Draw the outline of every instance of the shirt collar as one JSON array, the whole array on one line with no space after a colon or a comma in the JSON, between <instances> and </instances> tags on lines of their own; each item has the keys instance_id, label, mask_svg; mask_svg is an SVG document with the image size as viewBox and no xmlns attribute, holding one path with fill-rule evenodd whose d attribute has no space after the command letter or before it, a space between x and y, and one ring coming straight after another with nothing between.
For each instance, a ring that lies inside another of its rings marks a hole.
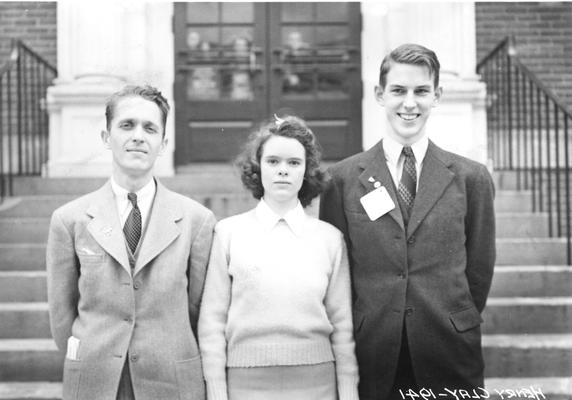
<instances>
[{"instance_id":1,"label":"shirt collar","mask_svg":"<svg viewBox=\"0 0 572 400\"><path fill-rule=\"evenodd\" d=\"M385 137L383 140L383 147L385 155L387 161L396 166L404 146L396 141L390 137ZM421 164L426 154L428 148L429 142L427 135L425 135L420 139L411 145L412 150L415 156L416 164Z\"/></svg>"},{"instance_id":2,"label":"shirt collar","mask_svg":"<svg viewBox=\"0 0 572 400\"><path fill-rule=\"evenodd\" d=\"M268 232L272 230L280 220L284 220L290 229L298 236L303 232L304 222L307 217L299 200L296 207L289 211L282 217L274 212L263 199L261 199L255 210L256 216L263 227Z\"/></svg>"},{"instance_id":3,"label":"shirt collar","mask_svg":"<svg viewBox=\"0 0 572 400\"><path fill-rule=\"evenodd\" d=\"M136 193L137 197L137 203L144 202L154 197L156 189L156 184L154 179L152 179ZM118 184L112 176L111 179L111 184L112 190L117 199L124 201L129 201L127 197L129 191L124 188Z\"/></svg>"}]
</instances>

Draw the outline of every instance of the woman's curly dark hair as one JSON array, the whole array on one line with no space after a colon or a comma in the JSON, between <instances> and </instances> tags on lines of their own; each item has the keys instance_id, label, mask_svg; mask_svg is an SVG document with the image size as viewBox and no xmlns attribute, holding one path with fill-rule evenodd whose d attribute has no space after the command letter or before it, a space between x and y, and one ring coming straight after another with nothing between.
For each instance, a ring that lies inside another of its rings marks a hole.
<instances>
[{"instance_id":1,"label":"woman's curly dark hair","mask_svg":"<svg viewBox=\"0 0 572 400\"><path fill-rule=\"evenodd\" d=\"M261 128L251 134L242 152L237 158L236 163L241 173L241 179L245 187L252 192L255 199L263 198L264 190L261 179L261 170L260 163L263 147L270 137L277 136L296 139L301 143L305 150L306 160L306 165L303 183L298 193L298 197L302 206L306 207L310 202L323 191L326 181L326 173L320 169L321 150L315 136L303 120L294 116L286 116L273 122L264 124Z\"/></svg>"}]
</instances>

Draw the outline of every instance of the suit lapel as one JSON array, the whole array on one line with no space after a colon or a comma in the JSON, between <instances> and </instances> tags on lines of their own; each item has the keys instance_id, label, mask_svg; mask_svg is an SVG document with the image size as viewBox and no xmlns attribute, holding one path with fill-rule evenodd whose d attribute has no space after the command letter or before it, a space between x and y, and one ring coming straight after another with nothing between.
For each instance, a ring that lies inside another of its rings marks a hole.
<instances>
[{"instance_id":1,"label":"suit lapel","mask_svg":"<svg viewBox=\"0 0 572 400\"><path fill-rule=\"evenodd\" d=\"M378 180L387 190L395 206L394 209L389 212L389 214L398 224L404 231L404 225L397 199L394 183L387 165L383 148L382 139L378 144L368 151L368 157L364 159L360 162L360 167L364 169L360 175L359 180L366 190L367 193L374 189L374 182ZM375 181L373 182L370 181L370 176Z\"/></svg>"},{"instance_id":2,"label":"suit lapel","mask_svg":"<svg viewBox=\"0 0 572 400\"><path fill-rule=\"evenodd\" d=\"M93 218L87 225L87 229L100 246L110 255L130 274L130 270L127 252L125 245L124 237L120 223L114 196L109 180L99 191L95 192L91 204L85 212Z\"/></svg>"},{"instance_id":3,"label":"suit lapel","mask_svg":"<svg viewBox=\"0 0 572 400\"><path fill-rule=\"evenodd\" d=\"M141 244L134 271L134 276L146 265L158 255L179 236L180 232L176 222L182 218L182 213L179 207L179 203L173 200L170 192L162 185L157 180L157 190L143 239Z\"/></svg>"},{"instance_id":4,"label":"suit lapel","mask_svg":"<svg viewBox=\"0 0 572 400\"><path fill-rule=\"evenodd\" d=\"M407 231L408 239L413 234L427 215L434 205L441 197L446 189L454 178L455 174L448 168L450 164L445 155L439 148L430 141L421 172L419 185Z\"/></svg>"}]
</instances>

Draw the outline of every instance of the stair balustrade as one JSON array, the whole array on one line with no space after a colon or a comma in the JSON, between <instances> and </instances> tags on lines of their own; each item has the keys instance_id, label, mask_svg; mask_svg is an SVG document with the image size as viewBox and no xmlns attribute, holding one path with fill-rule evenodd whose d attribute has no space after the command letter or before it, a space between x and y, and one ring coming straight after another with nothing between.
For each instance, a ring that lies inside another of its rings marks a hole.
<instances>
[{"instance_id":1,"label":"stair balustrade","mask_svg":"<svg viewBox=\"0 0 572 400\"><path fill-rule=\"evenodd\" d=\"M57 75L57 70L47 61L27 46L20 40L12 39L10 55L7 61L0 68L0 205L7 196L12 195L12 177L17 176L41 175L43 166L48 158L48 116L46 108L46 89Z\"/></svg>"},{"instance_id":2,"label":"stair balustrade","mask_svg":"<svg viewBox=\"0 0 572 400\"><path fill-rule=\"evenodd\" d=\"M565 238L567 243L567 264L572 265L571 233L570 130L572 115L563 102L526 66L518 55L514 36L509 36L502 41L478 63L476 70L487 86L487 119L488 153L493 161L493 168L497 171L509 171L515 174L516 189L532 191L533 211L548 213L549 236Z\"/></svg>"}]
</instances>

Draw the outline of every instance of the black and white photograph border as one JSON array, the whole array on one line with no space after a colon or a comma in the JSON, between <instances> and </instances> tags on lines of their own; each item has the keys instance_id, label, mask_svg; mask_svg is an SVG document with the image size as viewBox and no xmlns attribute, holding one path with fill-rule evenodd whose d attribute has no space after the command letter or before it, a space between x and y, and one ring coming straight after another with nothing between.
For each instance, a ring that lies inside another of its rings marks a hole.
<instances>
[{"instance_id":1,"label":"black and white photograph border","mask_svg":"<svg viewBox=\"0 0 572 400\"><path fill-rule=\"evenodd\" d=\"M108 97L126 84L147 83L159 88L172 106L166 125L167 149L157 162L155 172L166 187L203 203L219 219L251 209L257 202L243 187L233 161L251 132L275 115L295 114L305 119L321 144L325 169L342 159L374 146L390 129L374 94L382 57L401 43L419 43L435 51L441 63L442 97L426 127L430 139L440 147L486 165L495 180L496 243L497 259L491 291L482 318L485 388L470 393L447 387L447 395L457 399L572 399L572 283L571 226L572 2L366 1L361 2L213 3L153 1L23 2L1 0L0 5L0 399L60 399L64 354L58 352L50 333L46 287L45 253L50 215L58 206L100 187L111 176L111 157L99 137L105 126L104 106ZM437 399L443 394L424 388L403 393L404 400ZM318 216L317 199L306 211Z\"/></svg>"}]
</instances>

